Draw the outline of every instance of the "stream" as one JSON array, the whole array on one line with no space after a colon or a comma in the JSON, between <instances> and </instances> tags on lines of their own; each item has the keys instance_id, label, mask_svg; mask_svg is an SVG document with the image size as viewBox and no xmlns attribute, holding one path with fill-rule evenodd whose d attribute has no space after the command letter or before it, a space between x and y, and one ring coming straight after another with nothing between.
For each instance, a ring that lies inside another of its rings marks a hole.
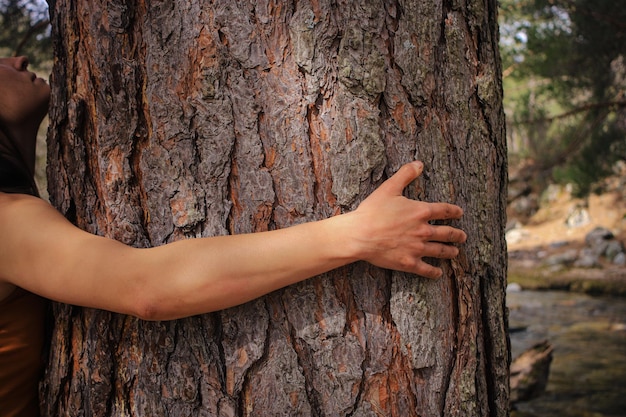
<instances>
[{"instance_id":1,"label":"stream","mask_svg":"<svg viewBox=\"0 0 626 417\"><path fill-rule=\"evenodd\" d=\"M510 310L509 321L513 359L536 343L547 339L554 347L552 363L546 392L540 397L517 405L511 417L626 417L626 298L594 297L583 294L555 291L520 291L507 293L507 304Z\"/></svg>"}]
</instances>

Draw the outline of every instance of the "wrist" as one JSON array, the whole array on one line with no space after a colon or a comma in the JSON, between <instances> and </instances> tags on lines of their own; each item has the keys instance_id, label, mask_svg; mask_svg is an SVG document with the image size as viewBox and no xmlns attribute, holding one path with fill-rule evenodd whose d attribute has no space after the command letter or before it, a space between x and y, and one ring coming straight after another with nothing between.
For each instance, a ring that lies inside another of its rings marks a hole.
<instances>
[{"instance_id":1,"label":"wrist","mask_svg":"<svg viewBox=\"0 0 626 417\"><path fill-rule=\"evenodd\" d=\"M324 220L326 239L328 243L328 247L332 250L334 255L338 257L344 265L354 262L366 259L365 250L365 246L363 243L363 239L359 238L360 230L356 212L351 212L342 214Z\"/></svg>"}]
</instances>

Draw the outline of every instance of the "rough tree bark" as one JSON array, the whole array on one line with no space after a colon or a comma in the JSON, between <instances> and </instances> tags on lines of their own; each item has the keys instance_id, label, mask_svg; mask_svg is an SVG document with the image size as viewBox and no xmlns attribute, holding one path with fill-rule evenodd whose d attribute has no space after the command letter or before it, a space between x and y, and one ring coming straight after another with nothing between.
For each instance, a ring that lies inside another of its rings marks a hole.
<instances>
[{"instance_id":1,"label":"rough tree bark","mask_svg":"<svg viewBox=\"0 0 626 417\"><path fill-rule=\"evenodd\" d=\"M147 322L106 312L56 305L49 363L42 387L44 413L49 416L507 416L509 353L504 300L506 254L503 236L506 177L506 158L495 0L441 1L243 0L189 1L53 0L50 5L55 45L48 168L51 202L81 228L142 248L180 239L282 228L354 209L363 198L404 163L418 158L426 163L426 174L407 191L411 198L451 201L464 207L466 215L459 225L470 235L457 262L444 262L445 278L433 281L357 263L230 310L169 322Z\"/></svg>"}]
</instances>

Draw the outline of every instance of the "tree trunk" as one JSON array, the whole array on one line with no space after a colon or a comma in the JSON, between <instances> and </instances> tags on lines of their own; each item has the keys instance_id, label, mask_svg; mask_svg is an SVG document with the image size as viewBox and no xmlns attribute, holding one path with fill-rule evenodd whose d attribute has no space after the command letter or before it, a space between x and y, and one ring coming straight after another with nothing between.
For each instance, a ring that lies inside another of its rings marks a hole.
<instances>
[{"instance_id":1,"label":"tree trunk","mask_svg":"<svg viewBox=\"0 0 626 417\"><path fill-rule=\"evenodd\" d=\"M149 322L96 310L56 305L49 363L42 387L44 414L50 416L508 416L508 349L505 308L506 252L504 239L506 175L506 156L495 0L440 1L288 1L189 1L53 0L50 5L56 50L48 148L51 203L81 228L142 248L187 238L261 231L324 218L353 208L404 163L418 158L426 163L425 175L406 192L413 199L450 201L464 207L465 218L457 224L470 235L457 261L441 263L446 276L436 281L356 263L226 311L167 322Z\"/></svg>"}]
</instances>

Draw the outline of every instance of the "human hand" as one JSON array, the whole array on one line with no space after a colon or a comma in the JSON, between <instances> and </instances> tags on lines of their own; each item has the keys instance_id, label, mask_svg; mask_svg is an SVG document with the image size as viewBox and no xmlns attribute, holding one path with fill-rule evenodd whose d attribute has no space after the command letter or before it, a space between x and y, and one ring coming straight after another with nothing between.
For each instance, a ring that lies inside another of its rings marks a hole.
<instances>
[{"instance_id":1,"label":"human hand","mask_svg":"<svg viewBox=\"0 0 626 417\"><path fill-rule=\"evenodd\" d=\"M457 257L459 250L450 243L464 243L467 237L462 230L446 225L434 225L428 222L438 220L459 219L463 214L463 210L458 206L446 203L430 203L408 199L402 195L403 191L410 183L421 175L424 165L420 162L412 162L401 167L399 171L385 182L358 206L352 214L356 220L355 227L355 236L359 250L359 258L380 267L413 273L430 278L439 278L443 273L442 269L424 262L423 257L447 259Z\"/></svg>"}]
</instances>

